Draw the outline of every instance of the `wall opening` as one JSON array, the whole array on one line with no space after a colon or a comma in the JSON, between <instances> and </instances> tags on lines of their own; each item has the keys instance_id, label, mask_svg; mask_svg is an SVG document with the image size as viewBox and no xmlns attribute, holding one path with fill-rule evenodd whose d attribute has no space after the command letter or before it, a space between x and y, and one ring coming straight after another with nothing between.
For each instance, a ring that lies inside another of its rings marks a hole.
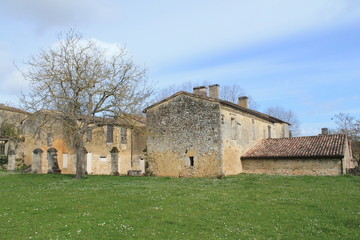
<instances>
[{"instance_id":1,"label":"wall opening","mask_svg":"<svg viewBox=\"0 0 360 240\"><path fill-rule=\"evenodd\" d=\"M118 159L119 154L118 154L119 152L117 148L115 147L113 147L110 152L111 154L111 174L114 175L119 175L118 162L119 162Z\"/></svg>"},{"instance_id":2,"label":"wall opening","mask_svg":"<svg viewBox=\"0 0 360 240\"><path fill-rule=\"evenodd\" d=\"M190 167L194 167L194 162L195 164L194 157L195 156L189 156L189 165Z\"/></svg>"},{"instance_id":3,"label":"wall opening","mask_svg":"<svg viewBox=\"0 0 360 240\"><path fill-rule=\"evenodd\" d=\"M268 138L271 138L271 127L272 126L268 125Z\"/></svg>"},{"instance_id":4,"label":"wall opening","mask_svg":"<svg viewBox=\"0 0 360 240\"><path fill-rule=\"evenodd\" d=\"M43 150L39 148L38 148L33 151L33 155L31 169L32 173L41 173L42 171L42 156Z\"/></svg>"},{"instance_id":5,"label":"wall opening","mask_svg":"<svg viewBox=\"0 0 360 240\"><path fill-rule=\"evenodd\" d=\"M107 143L113 143L113 126L111 125L107 125Z\"/></svg>"},{"instance_id":6,"label":"wall opening","mask_svg":"<svg viewBox=\"0 0 360 240\"><path fill-rule=\"evenodd\" d=\"M54 148L49 148L47 152L48 168L48 172L46 173L61 173L61 171L59 167L57 157L57 153L58 151Z\"/></svg>"}]
</instances>

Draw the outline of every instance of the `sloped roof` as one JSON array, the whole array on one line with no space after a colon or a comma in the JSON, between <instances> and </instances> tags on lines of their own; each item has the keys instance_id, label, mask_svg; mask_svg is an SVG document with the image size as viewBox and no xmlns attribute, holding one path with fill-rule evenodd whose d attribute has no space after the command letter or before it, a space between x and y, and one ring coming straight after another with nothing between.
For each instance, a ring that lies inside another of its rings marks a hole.
<instances>
[{"instance_id":1,"label":"sloped roof","mask_svg":"<svg viewBox=\"0 0 360 240\"><path fill-rule=\"evenodd\" d=\"M342 134L336 135L325 135L302 137L282 138L264 139L243 155L240 159L269 159L300 158L340 158L344 157L344 147L347 140L346 136Z\"/></svg>"},{"instance_id":2,"label":"sloped roof","mask_svg":"<svg viewBox=\"0 0 360 240\"><path fill-rule=\"evenodd\" d=\"M227 101L221 99L213 98L196 94L191 93L183 91L180 91L167 98L164 99L144 109L145 114L147 110L152 108L160 104L168 101L180 95L186 95L192 97L209 101L213 102L217 102L221 104L222 105L227 106L232 108L258 117L273 123L286 123L290 125L290 124L284 121L266 114L250 109L241 107L237 104Z\"/></svg>"},{"instance_id":3,"label":"sloped roof","mask_svg":"<svg viewBox=\"0 0 360 240\"><path fill-rule=\"evenodd\" d=\"M4 105L5 104L0 104L0 110L4 110L14 112L23 114L30 115L30 113L20 109Z\"/></svg>"}]
</instances>

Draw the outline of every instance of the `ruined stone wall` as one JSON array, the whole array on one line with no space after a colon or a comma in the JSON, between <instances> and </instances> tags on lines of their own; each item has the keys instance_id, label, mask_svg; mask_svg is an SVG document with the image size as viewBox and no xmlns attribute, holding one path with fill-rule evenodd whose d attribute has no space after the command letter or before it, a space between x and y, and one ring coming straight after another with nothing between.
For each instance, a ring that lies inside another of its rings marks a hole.
<instances>
[{"instance_id":1,"label":"ruined stone wall","mask_svg":"<svg viewBox=\"0 0 360 240\"><path fill-rule=\"evenodd\" d=\"M126 127L118 126L113 126L113 134L112 141L108 141L107 130L107 126L95 127L91 132L89 140L84 136L86 152L88 152L85 158L85 168L89 174L119 174L126 175L128 171L134 169L135 162L139 165L134 170L139 170L141 162L139 148L143 154L146 136L139 134L133 142L131 133L135 130ZM27 165L32 164L33 158L33 150L40 149L43 151L41 165L41 173L47 173L48 169L47 151L51 148L57 149L57 162L63 174L74 174L76 171L76 154L74 149L70 146L60 122L43 123L39 126L40 121L30 120L24 125L25 133L25 161ZM139 141L141 145L134 149L137 157L132 161L133 152L132 145L136 141Z\"/></svg>"},{"instance_id":2,"label":"ruined stone wall","mask_svg":"<svg viewBox=\"0 0 360 240\"><path fill-rule=\"evenodd\" d=\"M263 138L267 138L270 130L272 138L278 137L282 137L283 129L282 124L274 124L252 115L223 106L221 109L221 129L222 133L224 171L225 175L232 175L241 173L243 170L240 157Z\"/></svg>"},{"instance_id":3,"label":"ruined stone wall","mask_svg":"<svg viewBox=\"0 0 360 240\"><path fill-rule=\"evenodd\" d=\"M249 160L242 160L242 164L244 173L265 174L295 175L342 175L342 163L341 159L277 159L269 159L253 160L247 159Z\"/></svg>"},{"instance_id":4,"label":"ruined stone wall","mask_svg":"<svg viewBox=\"0 0 360 240\"><path fill-rule=\"evenodd\" d=\"M17 111L14 109L15 111L7 109L10 107L7 107L2 104L0 104L0 126L4 123L11 124L15 126L20 132L21 135L22 126L21 124L23 120L25 120L30 115L23 112L21 110ZM5 150L4 154L7 155L9 151L14 150L15 152L15 160L23 162L24 160L24 143L21 139L19 140L15 140L9 139L5 145ZM1 137L7 137L5 136L0 136Z\"/></svg>"},{"instance_id":5,"label":"ruined stone wall","mask_svg":"<svg viewBox=\"0 0 360 240\"><path fill-rule=\"evenodd\" d=\"M159 176L187 177L191 176L195 177L214 176L222 175L222 163L220 122L221 120L219 103L207 101L200 99L184 95L180 95L172 99L147 110L147 123L149 136L147 142L147 159L149 166L149 171Z\"/></svg>"}]
</instances>

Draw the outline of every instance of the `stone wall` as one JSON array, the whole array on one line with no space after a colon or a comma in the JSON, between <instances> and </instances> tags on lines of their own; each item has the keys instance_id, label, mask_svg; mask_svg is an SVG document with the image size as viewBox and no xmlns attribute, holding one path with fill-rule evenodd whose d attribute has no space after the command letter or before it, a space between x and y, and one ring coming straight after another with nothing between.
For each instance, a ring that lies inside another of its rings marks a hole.
<instances>
[{"instance_id":1,"label":"stone wall","mask_svg":"<svg viewBox=\"0 0 360 240\"><path fill-rule=\"evenodd\" d=\"M148 171L155 175L162 176L187 177L190 176L194 177L217 176L222 175L222 165L221 140L220 123L221 119L220 112L220 104L216 102L206 101L185 95L179 95L165 102L151 108L147 110L147 123L149 136L147 143L147 159L149 167Z\"/></svg>"},{"instance_id":2,"label":"stone wall","mask_svg":"<svg viewBox=\"0 0 360 240\"><path fill-rule=\"evenodd\" d=\"M231 108L222 106L221 111L221 126L223 149L223 169L225 175L232 175L241 173L243 170L242 164L240 157L247 151L261 140L261 139L270 137L273 138L288 137L289 134L287 124L274 124L263 119L247 113L237 111Z\"/></svg>"},{"instance_id":3,"label":"stone wall","mask_svg":"<svg viewBox=\"0 0 360 240\"><path fill-rule=\"evenodd\" d=\"M265 174L295 175L342 175L342 159L263 159L259 160L247 159L246 160L242 160L242 164L244 173Z\"/></svg>"},{"instance_id":4,"label":"stone wall","mask_svg":"<svg viewBox=\"0 0 360 240\"><path fill-rule=\"evenodd\" d=\"M88 135L84 136L85 146L87 153L85 157L85 168L88 174L101 174L103 175L116 174L126 175L129 170L142 170L144 173L143 160L146 138L144 125L140 126L131 129L124 126L112 126L111 140L108 135L108 126L95 127ZM54 147L57 151L57 159L59 167L64 174L74 174L76 171L76 153L67 140L60 122L46 122L39 125L41 118L39 120L31 119L24 125L25 133L25 157L27 166L32 164L34 158L33 151L40 148L43 152L41 162L41 167L38 173L47 173L49 167L47 157L47 150ZM136 135L132 133L136 131Z\"/></svg>"}]
</instances>

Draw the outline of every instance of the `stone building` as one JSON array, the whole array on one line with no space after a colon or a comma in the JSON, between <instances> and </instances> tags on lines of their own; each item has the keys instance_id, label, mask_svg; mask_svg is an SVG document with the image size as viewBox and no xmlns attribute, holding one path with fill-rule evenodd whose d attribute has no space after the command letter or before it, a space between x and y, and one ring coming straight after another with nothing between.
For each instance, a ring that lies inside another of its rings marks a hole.
<instances>
[{"instance_id":1,"label":"stone building","mask_svg":"<svg viewBox=\"0 0 360 240\"><path fill-rule=\"evenodd\" d=\"M145 169L144 151L146 147L145 122L145 118L133 114L129 120L119 120L115 123L107 124L106 120L97 122L92 130L87 133L85 146L86 156L85 168L88 174L120 174L124 175L131 171L135 171L138 173L144 173ZM19 109L0 106L0 119L8 117L15 123L20 130L22 139L21 148L17 147L17 154L21 156L25 165L31 165L31 172L36 173L54 173L75 174L76 155L74 150L68 142L62 123L48 117L47 111L32 115ZM11 165L11 161L9 161L9 166Z\"/></svg>"},{"instance_id":2,"label":"stone building","mask_svg":"<svg viewBox=\"0 0 360 240\"><path fill-rule=\"evenodd\" d=\"M21 134L21 130L22 122L27 119L31 115L28 112L12 107L7 106L3 104L0 104L0 126L1 130L0 137L0 158L7 158L7 170L15 170L16 167L23 164L24 156L24 142L21 136L16 135Z\"/></svg>"},{"instance_id":3,"label":"stone building","mask_svg":"<svg viewBox=\"0 0 360 240\"><path fill-rule=\"evenodd\" d=\"M147 151L148 171L157 176L194 177L234 175L244 172L251 173L292 174L331 175L343 174L347 169L355 167L356 163L352 161L351 151L346 137L342 135L334 136L319 136L300 138L289 138L289 123L260 112L248 109L248 97L240 97L237 104L219 99L220 85L211 85L207 96L207 87L195 87L193 93L179 92L145 109L148 130ZM266 146L266 156L261 150ZM284 148L291 152L280 151ZM303 148L304 151L295 151Z\"/></svg>"},{"instance_id":4,"label":"stone building","mask_svg":"<svg viewBox=\"0 0 360 240\"><path fill-rule=\"evenodd\" d=\"M243 169L245 173L267 174L316 175L336 175L345 174L348 170L357 166L357 162L352 159L352 154L349 142L345 135L339 134L337 135L327 135L300 137L273 139L263 139L254 147L244 154L241 158Z\"/></svg>"},{"instance_id":5,"label":"stone building","mask_svg":"<svg viewBox=\"0 0 360 240\"><path fill-rule=\"evenodd\" d=\"M147 149L149 169L153 174L161 176L172 176L183 177L192 176L196 177L230 175L241 173L243 169L240 158L245 152L264 138L270 138L289 137L289 124L281 120L248 108L248 97L239 97L239 105L219 99L219 85L211 85L210 90L210 97L207 96L207 87L194 88L194 93L179 92L145 109L147 120L148 134Z\"/></svg>"}]
</instances>

